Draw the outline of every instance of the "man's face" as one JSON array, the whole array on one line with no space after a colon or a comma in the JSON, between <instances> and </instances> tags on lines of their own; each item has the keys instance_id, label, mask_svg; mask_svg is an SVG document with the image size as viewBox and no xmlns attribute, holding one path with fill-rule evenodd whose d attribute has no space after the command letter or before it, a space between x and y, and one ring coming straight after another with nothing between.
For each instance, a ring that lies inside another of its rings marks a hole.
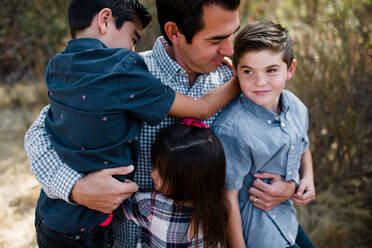
<instances>
[{"instance_id":1,"label":"man's face","mask_svg":"<svg viewBox=\"0 0 372 248\"><path fill-rule=\"evenodd\" d=\"M124 22L121 28L117 29L115 25L110 25L110 26L107 31L107 34L104 39L106 40L102 42L109 48L124 48L133 51L136 44L139 41L140 37L140 33L142 30L142 24L139 20L137 17L132 23L132 21L128 21Z\"/></svg>"},{"instance_id":2,"label":"man's face","mask_svg":"<svg viewBox=\"0 0 372 248\"><path fill-rule=\"evenodd\" d=\"M258 105L262 105L273 112L277 112L280 95L285 86L285 82L292 77L297 63L293 61L291 66L287 69L287 65L283 60L283 54L266 49L259 51L253 51L247 52L241 57L237 66L237 73L242 93Z\"/></svg>"},{"instance_id":3,"label":"man's face","mask_svg":"<svg viewBox=\"0 0 372 248\"><path fill-rule=\"evenodd\" d=\"M223 9L223 8L215 4L203 7L203 14L204 28L194 35L191 44L187 43L185 38L182 34L179 46L178 46L173 49L177 49L178 56L176 56L176 61L188 72L206 74L215 71L221 64L224 57L233 55L233 50L232 41L234 32L238 30L240 23L238 9L233 11Z\"/></svg>"}]
</instances>

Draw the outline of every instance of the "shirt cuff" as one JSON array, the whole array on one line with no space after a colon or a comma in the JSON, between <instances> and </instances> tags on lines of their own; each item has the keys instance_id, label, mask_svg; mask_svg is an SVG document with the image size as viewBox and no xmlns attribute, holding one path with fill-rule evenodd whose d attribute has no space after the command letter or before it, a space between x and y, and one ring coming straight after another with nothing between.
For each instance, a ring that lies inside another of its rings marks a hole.
<instances>
[{"instance_id":1,"label":"shirt cuff","mask_svg":"<svg viewBox=\"0 0 372 248\"><path fill-rule=\"evenodd\" d=\"M56 193L57 193L58 198L62 199L67 202L74 205L76 204L71 201L70 196L72 190L77 181L81 179L84 175L77 172L72 169L66 164L64 164L58 171L55 175L53 182L53 184L56 186L53 188L58 189Z\"/></svg>"}]
</instances>

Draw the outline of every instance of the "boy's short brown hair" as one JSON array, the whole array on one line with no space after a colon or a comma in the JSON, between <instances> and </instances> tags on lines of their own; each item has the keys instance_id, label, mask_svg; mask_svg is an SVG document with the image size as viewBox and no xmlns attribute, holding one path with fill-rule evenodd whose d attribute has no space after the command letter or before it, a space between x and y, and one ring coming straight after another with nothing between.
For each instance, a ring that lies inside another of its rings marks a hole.
<instances>
[{"instance_id":1,"label":"boy's short brown hair","mask_svg":"<svg viewBox=\"0 0 372 248\"><path fill-rule=\"evenodd\" d=\"M234 50L233 63L236 68L241 58L246 52L253 51L259 51L264 49L268 49L277 52L281 52L283 55L283 60L287 65L288 69L289 68L294 58L293 46L292 45L292 40L287 30L279 24L276 24L270 21L263 21L259 22L256 22L248 25L239 33L235 39L234 44Z\"/></svg>"}]
</instances>

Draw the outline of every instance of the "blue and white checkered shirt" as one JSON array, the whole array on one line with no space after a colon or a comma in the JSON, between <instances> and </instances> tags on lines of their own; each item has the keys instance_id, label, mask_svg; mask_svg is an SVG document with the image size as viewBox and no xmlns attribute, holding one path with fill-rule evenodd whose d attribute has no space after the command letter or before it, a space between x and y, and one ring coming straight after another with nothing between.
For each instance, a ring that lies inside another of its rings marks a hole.
<instances>
[{"instance_id":1,"label":"blue and white checkered shirt","mask_svg":"<svg viewBox=\"0 0 372 248\"><path fill-rule=\"evenodd\" d=\"M45 129L45 118L49 105L41 111L39 116L29 129L25 136L25 148L27 152L33 173L47 195L51 198L59 198L69 202L69 195L74 185L83 175L73 170L59 158L57 154L53 149ZM162 38L158 38L152 50L141 53L147 65L150 72L163 83L169 86L178 92L193 97L199 97L229 80L233 74L232 70L226 65L220 66L215 72L200 75L190 89L187 73L165 52L166 41ZM140 139L140 151L136 174L134 180L138 185L140 189L152 188L150 151L152 144L159 129L170 126L176 122L176 118L168 117L155 127L142 123ZM116 218L113 223L115 235L115 247L126 247L130 248L135 247L138 238L139 228L130 222L120 220ZM211 125L217 116L215 115L205 121L206 125Z\"/></svg>"}]
</instances>

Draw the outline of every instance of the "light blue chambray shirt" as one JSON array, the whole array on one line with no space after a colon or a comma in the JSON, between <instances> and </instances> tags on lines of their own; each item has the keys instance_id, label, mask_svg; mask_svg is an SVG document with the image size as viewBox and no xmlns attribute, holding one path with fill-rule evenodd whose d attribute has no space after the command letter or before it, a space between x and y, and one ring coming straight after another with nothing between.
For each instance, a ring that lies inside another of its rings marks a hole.
<instances>
[{"instance_id":1,"label":"light blue chambray shirt","mask_svg":"<svg viewBox=\"0 0 372 248\"><path fill-rule=\"evenodd\" d=\"M298 229L298 222L296 216L296 211L291 200L282 203L271 210L266 212L253 206L249 199L249 190L254 180L253 174L257 172L268 172L282 175L285 180L299 183L299 168L302 155L308 147L309 143L307 134L308 124L308 115L306 106L291 92L284 90L281 95L280 100L283 111L278 115L259 105L242 95L229 104L226 108L217 118L214 124L213 129L221 141L224 148L227 163L226 172L226 184L228 190L239 190L239 203L242 220L243 234L248 248L265 248L270 247L281 248L288 247L294 244Z\"/></svg>"}]
</instances>

